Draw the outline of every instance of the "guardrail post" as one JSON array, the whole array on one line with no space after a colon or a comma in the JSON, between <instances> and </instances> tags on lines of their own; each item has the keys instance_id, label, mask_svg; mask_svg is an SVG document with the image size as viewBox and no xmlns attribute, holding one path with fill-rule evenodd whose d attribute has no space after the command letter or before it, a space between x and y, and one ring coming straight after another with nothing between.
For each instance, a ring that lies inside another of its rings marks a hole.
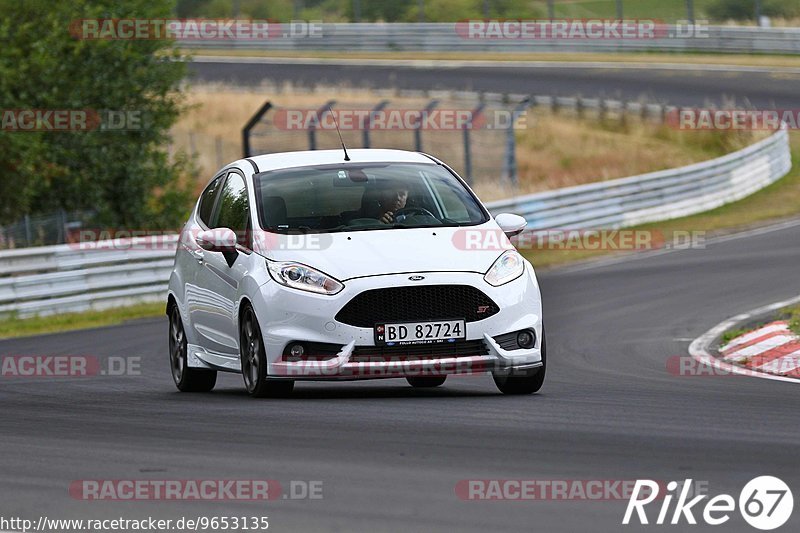
<instances>
[{"instance_id":1,"label":"guardrail post","mask_svg":"<svg viewBox=\"0 0 800 533\"><path fill-rule=\"evenodd\" d=\"M367 123L365 124L365 128L363 132L363 148L371 148L370 133L375 116L379 113L389 104L389 100L383 100L372 109L368 117Z\"/></svg>"},{"instance_id":2,"label":"guardrail post","mask_svg":"<svg viewBox=\"0 0 800 533\"><path fill-rule=\"evenodd\" d=\"M470 131L472 128L473 123L476 117L480 115L485 107L485 103L481 103L471 112L468 120L463 129L463 137L465 166L465 174L467 183L472 185L472 161L471 154Z\"/></svg>"},{"instance_id":3,"label":"guardrail post","mask_svg":"<svg viewBox=\"0 0 800 533\"><path fill-rule=\"evenodd\" d=\"M242 131L243 141L243 152L245 159L253 155L251 148L250 137L250 132L258 123L262 118L272 107L271 101L266 101L251 118L244 127Z\"/></svg>"},{"instance_id":4,"label":"guardrail post","mask_svg":"<svg viewBox=\"0 0 800 533\"><path fill-rule=\"evenodd\" d=\"M326 113L332 112L332 107L336 104L336 100L330 100L317 110L315 114L316 120L311 122L308 131L308 136L309 150L317 150L316 135L316 124L322 123L321 122Z\"/></svg>"},{"instance_id":5,"label":"guardrail post","mask_svg":"<svg viewBox=\"0 0 800 533\"><path fill-rule=\"evenodd\" d=\"M439 102L438 100L431 100L424 109L420 111L420 119L418 124L414 131L415 141L415 151L419 152L423 151L422 144L422 131L423 119L429 114L438 106Z\"/></svg>"}]
</instances>

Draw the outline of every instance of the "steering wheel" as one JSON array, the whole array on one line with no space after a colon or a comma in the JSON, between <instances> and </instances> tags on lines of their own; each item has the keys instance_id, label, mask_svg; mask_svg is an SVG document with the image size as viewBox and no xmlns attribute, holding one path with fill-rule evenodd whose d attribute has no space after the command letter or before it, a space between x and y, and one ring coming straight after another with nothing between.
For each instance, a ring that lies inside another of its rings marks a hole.
<instances>
[{"instance_id":1,"label":"steering wheel","mask_svg":"<svg viewBox=\"0 0 800 533\"><path fill-rule=\"evenodd\" d=\"M424 215L436 219L436 217L428 210L422 207L414 206L409 207L405 207L398 210L394 213L394 220L397 221L399 217L406 218L411 215L418 214Z\"/></svg>"}]
</instances>

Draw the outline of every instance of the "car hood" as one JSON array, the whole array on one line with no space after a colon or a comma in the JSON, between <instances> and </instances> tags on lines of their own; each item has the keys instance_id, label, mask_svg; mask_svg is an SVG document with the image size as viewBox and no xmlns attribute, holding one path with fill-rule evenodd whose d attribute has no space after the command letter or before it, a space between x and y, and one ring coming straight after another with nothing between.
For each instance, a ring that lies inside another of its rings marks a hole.
<instances>
[{"instance_id":1,"label":"car hood","mask_svg":"<svg viewBox=\"0 0 800 533\"><path fill-rule=\"evenodd\" d=\"M343 281L359 277L389 274L421 272L468 272L485 273L504 250L513 248L494 220L478 226L374 230L321 234L287 235L270 233L256 245L256 252L271 260L278 261L294 261L305 264Z\"/></svg>"}]
</instances>

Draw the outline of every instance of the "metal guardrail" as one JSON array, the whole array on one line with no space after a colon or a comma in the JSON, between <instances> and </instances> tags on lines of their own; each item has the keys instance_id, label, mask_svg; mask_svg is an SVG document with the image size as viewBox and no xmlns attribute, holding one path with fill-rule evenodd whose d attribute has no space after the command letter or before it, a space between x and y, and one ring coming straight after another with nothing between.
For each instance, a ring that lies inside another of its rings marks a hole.
<instances>
[{"instance_id":1,"label":"metal guardrail","mask_svg":"<svg viewBox=\"0 0 800 533\"><path fill-rule=\"evenodd\" d=\"M784 127L773 135L741 150L707 161L677 168L630 177L532 194L486 204L492 213L513 212L526 218L530 229L563 228L568 229L603 228L617 228L681 217L709 210L745 197L776 181L787 173L792 166L787 129Z\"/></svg>"},{"instance_id":2,"label":"metal guardrail","mask_svg":"<svg viewBox=\"0 0 800 533\"><path fill-rule=\"evenodd\" d=\"M493 213L510 211L525 216L531 229L554 229L615 228L679 217L711 209L744 197L776 181L791 169L791 160L787 129L783 128L769 137L739 151L708 161L678 168L625 178L539 193L486 204ZM153 242L142 238L132 242L122 240L94 243L90 249L71 244L0 252L0 280L0 316L14 314L21 317L59 313L124 305L138 301L158 301L164 299L178 236L169 236Z\"/></svg>"},{"instance_id":3,"label":"metal guardrail","mask_svg":"<svg viewBox=\"0 0 800 533\"><path fill-rule=\"evenodd\" d=\"M16 315L22 318L37 315L45 315L121 306L141 302L162 300L166 294L169 276L173 267L178 235L155 238L123 239L83 244L67 244L6 251L0 252L0 277L0 287L0 316Z\"/></svg>"},{"instance_id":4,"label":"metal guardrail","mask_svg":"<svg viewBox=\"0 0 800 533\"><path fill-rule=\"evenodd\" d=\"M530 38L508 39L466 38L458 23L321 23L313 37L280 37L251 40L188 39L178 41L182 47L201 49L311 51L315 50L360 52L394 52L399 51L448 52L587 52L648 51L696 51L711 52L800 54L800 28L774 28L731 26L711 26L667 25L664 31L658 30L653 38L624 39L620 38L591 39L587 38Z\"/></svg>"}]
</instances>

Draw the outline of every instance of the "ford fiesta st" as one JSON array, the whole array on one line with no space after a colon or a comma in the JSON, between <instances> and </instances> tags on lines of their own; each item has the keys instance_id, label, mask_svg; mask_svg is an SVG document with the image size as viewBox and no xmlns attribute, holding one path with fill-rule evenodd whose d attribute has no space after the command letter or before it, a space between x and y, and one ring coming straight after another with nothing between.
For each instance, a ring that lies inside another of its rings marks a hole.
<instances>
[{"instance_id":1,"label":"ford fiesta st","mask_svg":"<svg viewBox=\"0 0 800 533\"><path fill-rule=\"evenodd\" d=\"M205 189L182 232L168 291L169 347L172 376L179 391L210 391L215 385L218 371L241 373L247 393L255 397L288 395L298 380L346 380L403 377L414 387L436 387L452 374L491 373L499 390L510 395L538 392L545 378L546 348L540 292L533 266L514 249L508 237L521 233L527 222L512 213L492 216L453 169L430 155L403 151L366 149L343 154L341 150L294 152L258 156L234 162L218 172Z\"/></svg>"}]
</instances>

